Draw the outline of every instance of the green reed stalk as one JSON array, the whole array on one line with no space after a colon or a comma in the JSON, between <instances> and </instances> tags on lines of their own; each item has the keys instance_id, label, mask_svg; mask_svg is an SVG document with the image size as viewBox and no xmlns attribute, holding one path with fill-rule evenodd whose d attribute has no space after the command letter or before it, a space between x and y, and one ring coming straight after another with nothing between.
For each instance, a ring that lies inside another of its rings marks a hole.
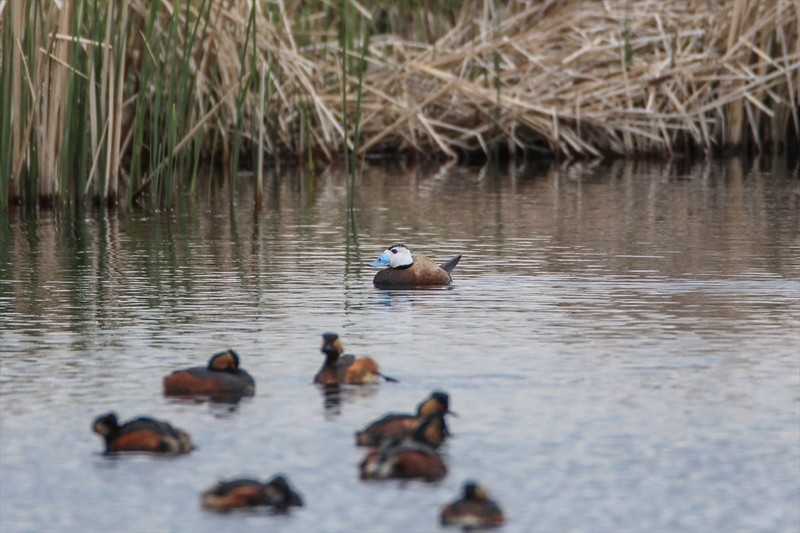
<instances>
[{"instance_id":1,"label":"green reed stalk","mask_svg":"<svg viewBox=\"0 0 800 533\"><path fill-rule=\"evenodd\" d=\"M150 107L151 99L150 88L156 67L156 61L149 43L153 42L153 35L158 11L161 5L161 0L153 0L150 6L144 31L141 37L143 42L141 63L138 82L139 89L136 99L135 115L133 121L133 136L131 152L131 165L128 204L132 204L134 191L138 190L141 185L144 171L144 137L146 129L146 121ZM152 162L152 148L151 150L151 164Z\"/></svg>"},{"instance_id":2,"label":"green reed stalk","mask_svg":"<svg viewBox=\"0 0 800 533\"><path fill-rule=\"evenodd\" d=\"M157 0L151 5L143 37L145 53L142 59L133 134L131 185L129 192L129 202L134 202L147 186L154 190L154 200L161 206L172 205L187 169L192 169L188 178L190 192L195 190L196 176L199 170L202 145L202 130L191 125L193 96L196 90L197 73L191 66L192 51L199 35L207 32L211 1L201 0L196 18L192 9L194 2L186 0L182 9L176 9L170 20L165 37L160 39L154 35L161 8L161 1ZM143 138L149 129L149 176L144 180ZM162 109L166 110L167 116L162 118Z\"/></svg>"},{"instance_id":3,"label":"green reed stalk","mask_svg":"<svg viewBox=\"0 0 800 533\"><path fill-rule=\"evenodd\" d=\"M177 42L172 42L168 49L167 58L163 65L168 75L168 84L165 90L165 110L167 114L165 118L164 129L163 159L166 163L164 167L162 194L160 200L162 208L172 206L175 196L176 177L179 173L179 163L180 159L175 152L177 141L177 126L176 122L177 112L176 108L179 104L178 78L179 70L168 66L177 64ZM179 22L176 11L170 26L170 33L172 33L173 41L177 41Z\"/></svg>"},{"instance_id":4,"label":"green reed stalk","mask_svg":"<svg viewBox=\"0 0 800 533\"><path fill-rule=\"evenodd\" d=\"M173 126L175 130L170 150L172 154L178 141L178 127L182 136L185 131L185 124L189 122L191 110L189 104L190 102L188 96L194 92L193 81L190 69L190 62L194 40L201 18L197 18L192 22L191 2L185 0L184 5L183 27L180 34L183 35L180 68L174 71L174 96L173 107L176 112L176 117L181 117L181 121ZM191 151L181 149L175 157L176 176L184 177L186 169L190 166L190 159Z\"/></svg>"},{"instance_id":5,"label":"green reed stalk","mask_svg":"<svg viewBox=\"0 0 800 533\"><path fill-rule=\"evenodd\" d=\"M270 141L270 146L274 149L277 145L277 125L277 114L274 108L270 104L273 98L274 74L275 61L271 58L269 65L266 89L267 91L267 97L265 116L261 118L265 120L265 124ZM275 162L274 154L267 154L268 158Z\"/></svg>"},{"instance_id":6,"label":"green reed stalk","mask_svg":"<svg viewBox=\"0 0 800 533\"><path fill-rule=\"evenodd\" d=\"M189 44L184 47L184 74L186 85L182 93L184 100L183 117L188 117L191 110L192 97L197 91L197 72L191 68L190 59L197 40L198 34L203 37L207 36L212 2L208 0L202 0L197 21L192 31ZM204 136L204 129L199 129L195 135L192 144L192 167L190 175L190 192L194 194L196 187L196 181L200 166ZM202 29L200 26L202 21Z\"/></svg>"},{"instance_id":7,"label":"green reed stalk","mask_svg":"<svg viewBox=\"0 0 800 533\"><path fill-rule=\"evenodd\" d=\"M170 113L168 118L169 122L167 131L168 139L165 157L172 157L178 142L177 127L177 117L176 102L172 101L170 107ZM171 205L176 195L175 186L178 184L174 181L176 176L175 169L175 164L168 165L167 180L167 185L165 188L165 195L164 200L166 205Z\"/></svg>"},{"instance_id":8,"label":"green reed stalk","mask_svg":"<svg viewBox=\"0 0 800 533\"><path fill-rule=\"evenodd\" d=\"M159 48L158 69L156 83L156 108L152 135L153 139L152 145L158 148L157 156L153 166L159 165L160 169L156 173L158 196L158 205L163 208L165 203L165 199L168 194L166 186L171 172L171 167L170 163L161 164L168 156L169 152L167 146L168 139L166 134L168 125L170 102L169 81L170 72L166 65L172 64L173 56L176 20L174 14L170 21L166 35L166 40Z\"/></svg>"},{"instance_id":9,"label":"green reed stalk","mask_svg":"<svg viewBox=\"0 0 800 533\"><path fill-rule=\"evenodd\" d=\"M494 119L495 123L493 127L495 132L493 142L493 156L495 160L499 160L500 140L501 96L500 58L500 52L496 48L492 50L493 67L493 71L495 94ZM492 2L494 20L493 35L495 42L499 38L500 32L500 17L493 3Z\"/></svg>"},{"instance_id":10,"label":"green reed stalk","mask_svg":"<svg viewBox=\"0 0 800 533\"><path fill-rule=\"evenodd\" d=\"M266 66L262 63L259 73L258 124L258 132L256 152L256 172L255 176L257 189L256 204L257 210L261 209L263 202L263 172L264 136L264 122L265 104Z\"/></svg>"},{"instance_id":11,"label":"green reed stalk","mask_svg":"<svg viewBox=\"0 0 800 533\"><path fill-rule=\"evenodd\" d=\"M201 0L196 16L192 25L191 1L187 0L184 18L184 34L188 36L184 39L182 55L183 59L180 72L181 87L178 92L178 116L182 118L181 123L180 138L187 133L191 123L193 97L197 90L197 71L191 65L192 53L198 40L198 36L206 36L211 5L210 0ZM180 175L183 175L186 169L192 169L188 178L194 184L198 163L199 152L196 145L202 144L202 130L198 130L194 137L192 145L181 151Z\"/></svg>"},{"instance_id":12,"label":"green reed stalk","mask_svg":"<svg viewBox=\"0 0 800 533\"><path fill-rule=\"evenodd\" d=\"M241 67L239 81L239 92L236 103L236 114L234 134L231 157L231 180L230 184L231 190L230 199L231 203L235 201L235 191L237 187L239 167L239 155L241 147L241 140L243 109L248 93L248 89L255 72L252 64L248 65L246 59L251 40L254 40L255 26L255 5L251 5L248 21L245 33L245 39L239 59ZM253 56L257 56L257 51L253 44Z\"/></svg>"},{"instance_id":13,"label":"green reed stalk","mask_svg":"<svg viewBox=\"0 0 800 533\"><path fill-rule=\"evenodd\" d=\"M348 23L349 19L349 0L342 0L342 13L340 21L340 33L341 65L342 73L341 77L342 103L342 116L343 146L345 165L345 173L349 176L351 171L350 166L351 161L349 148L348 135L347 133L349 128L348 119L347 99L348 55L348 44L350 40Z\"/></svg>"},{"instance_id":14,"label":"green reed stalk","mask_svg":"<svg viewBox=\"0 0 800 533\"><path fill-rule=\"evenodd\" d=\"M163 57L164 50L171 50L174 22L174 17L165 36L166 44L161 44L156 40L152 41L153 47L150 51L153 55L153 93L150 99L149 119L149 143L150 157L149 167L152 173L152 182L155 193L155 199L159 204L163 195L162 178L165 171L164 165L160 165L164 152L162 134L162 116L166 98L163 80L165 72Z\"/></svg>"},{"instance_id":15,"label":"green reed stalk","mask_svg":"<svg viewBox=\"0 0 800 533\"><path fill-rule=\"evenodd\" d=\"M307 130L309 126L308 115L308 107L305 99L296 94L294 99L299 103L295 104L300 115L300 119L298 122L298 129L296 141L296 151L301 158L307 152L306 143L308 138L307 134Z\"/></svg>"},{"instance_id":16,"label":"green reed stalk","mask_svg":"<svg viewBox=\"0 0 800 533\"><path fill-rule=\"evenodd\" d=\"M193 195L196 191L196 184L200 169L204 135L201 129L194 135L194 139L192 143L192 165L189 180L189 192Z\"/></svg>"},{"instance_id":17,"label":"green reed stalk","mask_svg":"<svg viewBox=\"0 0 800 533\"><path fill-rule=\"evenodd\" d=\"M371 34L371 26L367 21L363 27L363 39L358 63L357 72L356 105L354 121L353 152L353 157L352 166L358 168L357 162L359 150L361 142L361 125L363 84L367 68L366 57L368 53Z\"/></svg>"},{"instance_id":18,"label":"green reed stalk","mask_svg":"<svg viewBox=\"0 0 800 533\"><path fill-rule=\"evenodd\" d=\"M1 38L2 46L2 55L0 55L0 128L5 134L0 137L0 210L6 210L11 197L16 194L13 184L12 165L12 144L18 127L14 125L12 111L12 92L21 65L17 65L15 61L16 55L13 51L16 31L13 21L15 10L20 8L13 3L4 10L0 23L3 29ZM22 120L21 115L17 120Z\"/></svg>"},{"instance_id":19,"label":"green reed stalk","mask_svg":"<svg viewBox=\"0 0 800 533\"><path fill-rule=\"evenodd\" d=\"M631 64L633 53L631 41L630 16L630 6L627 4L625 14L623 30L623 49L622 51L623 67L626 71Z\"/></svg>"},{"instance_id":20,"label":"green reed stalk","mask_svg":"<svg viewBox=\"0 0 800 533\"><path fill-rule=\"evenodd\" d=\"M99 196L98 177L98 171L96 165L100 163L96 158L99 154L95 150L99 141L98 137L102 124L98 116L100 111L96 101L97 91L96 76L100 68L102 57L102 46L95 45L89 49L84 49L77 41L74 45L74 61L80 71L85 73L87 77L80 77L75 80L75 84L79 86L76 93L80 96L80 101L74 104L82 106L81 120L75 126L75 136L82 135L81 148L76 147L67 151L81 150L85 160L81 162L77 171L79 175L80 197L82 202L92 192L92 196ZM83 33L96 44L102 42L102 21L97 14L99 6L97 1L86 2L86 22ZM74 33L78 35L77 28Z\"/></svg>"},{"instance_id":21,"label":"green reed stalk","mask_svg":"<svg viewBox=\"0 0 800 533\"><path fill-rule=\"evenodd\" d=\"M61 188L63 192L61 200L67 202L72 198L76 203L81 200L88 177L80 172L85 166L87 148L84 144L86 140L86 123L87 109L79 95L87 94L87 88L83 81L83 76L69 75L67 82L67 91L66 100L69 104L66 108L66 112L60 165L61 169L60 176L62 180ZM68 63L79 71L86 66L81 47L74 41L69 45ZM77 0L73 4L76 10L76 15L72 18L71 35L79 35L80 30L79 25L83 3ZM70 195L71 182L75 182Z\"/></svg>"}]
</instances>

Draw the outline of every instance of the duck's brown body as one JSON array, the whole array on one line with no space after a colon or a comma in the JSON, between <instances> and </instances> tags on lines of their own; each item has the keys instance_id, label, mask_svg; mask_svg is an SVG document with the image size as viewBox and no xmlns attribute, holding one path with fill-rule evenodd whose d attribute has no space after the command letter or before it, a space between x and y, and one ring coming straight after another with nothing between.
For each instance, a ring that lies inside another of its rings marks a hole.
<instances>
[{"instance_id":1,"label":"duck's brown body","mask_svg":"<svg viewBox=\"0 0 800 533\"><path fill-rule=\"evenodd\" d=\"M356 445L373 447L381 444L384 440L393 439L401 439L413 433L419 424L420 420L417 416L408 414L389 414L371 423L362 430L356 433Z\"/></svg>"},{"instance_id":2,"label":"duck's brown body","mask_svg":"<svg viewBox=\"0 0 800 533\"><path fill-rule=\"evenodd\" d=\"M401 439L410 435L420 426L421 418L410 415L393 415L386 416L370 425L356 435L357 446L378 446L385 441ZM425 439L432 447L437 448L443 443L449 433L443 419L430 424L425 430Z\"/></svg>"},{"instance_id":3,"label":"duck's brown body","mask_svg":"<svg viewBox=\"0 0 800 533\"><path fill-rule=\"evenodd\" d=\"M216 370L211 370L206 367L193 367L173 372L163 379L164 393L168 395L183 395L202 394L206 395L223 394L239 394L243 396L253 396L255 389L254 380L245 370L237 369L220 371Z\"/></svg>"},{"instance_id":4,"label":"duck's brown body","mask_svg":"<svg viewBox=\"0 0 800 533\"><path fill-rule=\"evenodd\" d=\"M374 285L388 287L449 285L452 281L450 273L441 266L425 256L415 256L413 264L407 267L397 268L387 268L378 272L375 276L373 280Z\"/></svg>"},{"instance_id":5,"label":"duck's brown body","mask_svg":"<svg viewBox=\"0 0 800 533\"><path fill-rule=\"evenodd\" d=\"M327 361L316 375L313 382L329 386L341 384L368 384L380 382L381 377L377 363L372 358L366 357L356 359L355 356L346 355L338 357L333 363Z\"/></svg>"},{"instance_id":6,"label":"duck's brown body","mask_svg":"<svg viewBox=\"0 0 800 533\"><path fill-rule=\"evenodd\" d=\"M446 476L447 469L441 458L435 451L421 447L397 447L386 451L374 450L369 452L360 465L361 479L419 479L429 482L439 481Z\"/></svg>"}]
</instances>

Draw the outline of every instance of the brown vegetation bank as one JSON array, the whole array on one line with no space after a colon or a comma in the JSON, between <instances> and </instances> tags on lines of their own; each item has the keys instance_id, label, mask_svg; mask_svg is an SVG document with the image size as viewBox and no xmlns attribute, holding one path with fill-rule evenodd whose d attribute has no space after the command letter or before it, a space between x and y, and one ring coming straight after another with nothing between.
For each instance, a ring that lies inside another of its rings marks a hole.
<instances>
[{"instance_id":1,"label":"brown vegetation bank","mask_svg":"<svg viewBox=\"0 0 800 533\"><path fill-rule=\"evenodd\" d=\"M402 2L259 0L121 0L110 2L87 0L0 0L0 206L13 201L80 201L88 199L170 205L178 192L193 191L200 166L223 163L234 187L238 168L245 163L259 169L275 161L296 160L307 164L344 159L351 163L368 155L404 152L426 157L505 156L547 153L567 157L640 156L739 150L796 149L800 127L797 92L800 85L799 0L605 0L475 1L421 0Z\"/></svg>"}]
</instances>

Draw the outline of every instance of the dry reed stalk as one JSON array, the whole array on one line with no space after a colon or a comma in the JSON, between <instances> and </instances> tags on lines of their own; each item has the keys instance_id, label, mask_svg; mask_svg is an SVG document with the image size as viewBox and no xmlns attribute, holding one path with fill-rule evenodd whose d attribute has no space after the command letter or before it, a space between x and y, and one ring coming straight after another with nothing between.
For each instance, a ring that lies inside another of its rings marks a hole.
<instances>
[{"instance_id":1,"label":"dry reed stalk","mask_svg":"<svg viewBox=\"0 0 800 533\"><path fill-rule=\"evenodd\" d=\"M51 34L42 36L46 43L39 51L45 52L50 60L40 63L45 70L43 93L44 127L37 128L36 132L39 136L38 164L41 174L39 189L40 198L50 201L59 195L61 149L64 137L63 128L66 110L65 106L67 69L61 66L67 62L68 46L67 41L52 39L52 33L68 34L73 13L73 7L71 3L59 10L49 12L56 21L51 28Z\"/></svg>"},{"instance_id":2,"label":"dry reed stalk","mask_svg":"<svg viewBox=\"0 0 800 533\"><path fill-rule=\"evenodd\" d=\"M110 151L115 127L113 119L115 113L114 108L114 86L113 82L114 76L113 51L111 47L111 35L113 19L114 3L110 3L106 17L105 45L103 52L102 70L100 76L100 116L105 120L102 147L104 151ZM109 190L112 179L112 172L116 175L117 169L111 167L112 157L106 157L103 175L103 197L108 198L113 192Z\"/></svg>"},{"instance_id":3,"label":"dry reed stalk","mask_svg":"<svg viewBox=\"0 0 800 533\"><path fill-rule=\"evenodd\" d=\"M10 64L3 67L7 71L13 69L13 73L10 77L11 95L10 117L7 123L11 126L10 137L10 155L14 158L9 179L8 199L14 199L18 192L21 172L25 158L23 147L23 141L29 137L31 129L38 114L38 106L31 110L26 118L22 116L19 104L22 100L21 93L24 86L22 73L24 72L29 82L26 88L32 96L37 92L29 81L33 79L24 52L21 47L21 36L25 34L25 16L24 4L17 2L12 2L7 15L12 23L8 24L8 19L3 21L3 29L11 34L12 47Z\"/></svg>"}]
</instances>

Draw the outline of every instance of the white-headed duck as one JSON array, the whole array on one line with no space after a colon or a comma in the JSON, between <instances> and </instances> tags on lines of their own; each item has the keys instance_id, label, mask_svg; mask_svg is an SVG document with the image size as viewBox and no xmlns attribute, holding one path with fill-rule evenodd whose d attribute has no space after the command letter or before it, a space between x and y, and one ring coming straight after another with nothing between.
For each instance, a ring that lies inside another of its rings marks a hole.
<instances>
[{"instance_id":1,"label":"white-headed duck","mask_svg":"<svg viewBox=\"0 0 800 533\"><path fill-rule=\"evenodd\" d=\"M456 414L449 410L449 395L441 391L434 391L424 400L417 405L416 415L390 413L371 423L362 430L356 433L356 445L373 447L378 446L387 439L400 439L412 434L426 416L438 411L447 414ZM426 441L435 447L439 447L449 434L444 418L431 422L427 428Z\"/></svg>"},{"instance_id":2,"label":"white-headed duck","mask_svg":"<svg viewBox=\"0 0 800 533\"><path fill-rule=\"evenodd\" d=\"M484 488L475 482L467 482L464 486L463 497L441 508L440 521L442 525L455 525L467 528L481 528L496 527L502 525L504 521L504 516L500 508L488 495Z\"/></svg>"},{"instance_id":3,"label":"white-headed duck","mask_svg":"<svg viewBox=\"0 0 800 533\"><path fill-rule=\"evenodd\" d=\"M247 508L266 508L278 512L286 512L291 506L303 506L302 498L290 485L283 475L278 475L266 483L251 479L238 479L221 482L204 492L201 496L201 504L203 508L219 511L226 511Z\"/></svg>"},{"instance_id":4,"label":"white-headed duck","mask_svg":"<svg viewBox=\"0 0 800 533\"><path fill-rule=\"evenodd\" d=\"M192 451L191 439L186 432L165 422L146 417L135 418L121 425L118 422L117 415L112 412L95 418L92 429L105 439L106 453L125 452L148 452L170 454L183 454Z\"/></svg>"},{"instance_id":5,"label":"white-headed duck","mask_svg":"<svg viewBox=\"0 0 800 533\"><path fill-rule=\"evenodd\" d=\"M221 396L225 395L252 396L255 390L255 383L252 377L244 370L239 368L240 362L239 357L234 350L231 349L214 354L205 367L193 367L175 371L163 378L164 394L176 396L199 395Z\"/></svg>"},{"instance_id":6,"label":"white-headed duck","mask_svg":"<svg viewBox=\"0 0 800 533\"><path fill-rule=\"evenodd\" d=\"M458 263L463 254L459 254L448 261L440 265L428 258L423 256L412 257L410 250L403 244L396 244L385 250L370 266L377 267L389 267L378 272L372 281L376 287L383 288L450 285L452 279L450 274Z\"/></svg>"},{"instance_id":7,"label":"white-headed duck","mask_svg":"<svg viewBox=\"0 0 800 533\"><path fill-rule=\"evenodd\" d=\"M365 384L376 383L383 379L394 382L398 381L381 373L377 364L371 357L364 357L356 358L352 355L342 355L344 351L343 344L336 333L324 333L321 351L326 355L324 363L314 378L314 383L329 386L344 384Z\"/></svg>"},{"instance_id":8,"label":"white-headed duck","mask_svg":"<svg viewBox=\"0 0 800 533\"><path fill-rule=\"evenodd\" d=\"M429 425L437 422L443 424L444 412L438 411L427 416L411 435L398 441L388 441L379 448L371 450L360 463L360 479L421 479L428 482L438 481L446 475L447 469L441 457L426 437L426 430Z\"/></svg>"}]
</instances>

